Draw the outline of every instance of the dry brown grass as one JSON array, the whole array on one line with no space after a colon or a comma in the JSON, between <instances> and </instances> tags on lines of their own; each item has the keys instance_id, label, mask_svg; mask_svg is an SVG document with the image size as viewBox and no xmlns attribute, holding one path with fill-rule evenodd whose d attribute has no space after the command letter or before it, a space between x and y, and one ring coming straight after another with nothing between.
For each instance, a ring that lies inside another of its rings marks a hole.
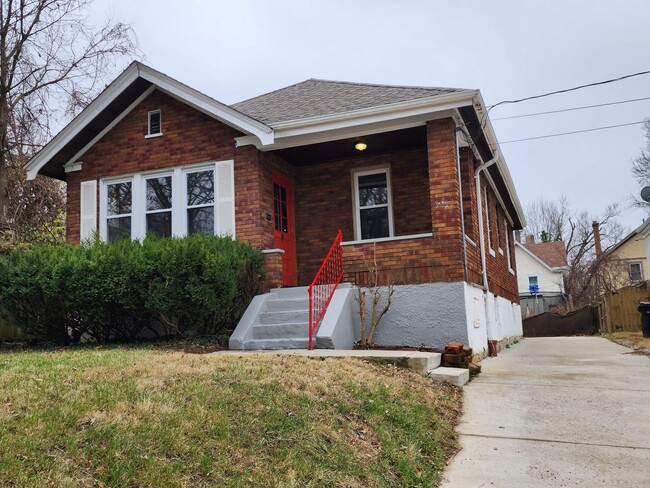
<instances>
[{"instance_id":1,"label":"dry brown grass","mask_svg":"<svg viewBox=\"0 0 650 488\"><path fill-rule=\"evenodd\" d=\"M617 332L605 334L608 339L619 344L635 349L641 349L650 351L650 338L644 338L641 331L636 332Z\"/></svg>"},{"instance_id":2,"label":"dry brown grass","mask_svg":"<svg viewBox=\"0 0 650 488\"><path fill-rule=\"evenodd\" d=\"M430 486L438 482L445 462L457 448L454 429L461 411L461 392L452 387L436 384L414 373L390 366L380 366L353 359L313 359L275 355L249 356L198 355L160 350L111 348L0 354L0 485L33 486L323 486Z\"/></svg>"}]
</instances>

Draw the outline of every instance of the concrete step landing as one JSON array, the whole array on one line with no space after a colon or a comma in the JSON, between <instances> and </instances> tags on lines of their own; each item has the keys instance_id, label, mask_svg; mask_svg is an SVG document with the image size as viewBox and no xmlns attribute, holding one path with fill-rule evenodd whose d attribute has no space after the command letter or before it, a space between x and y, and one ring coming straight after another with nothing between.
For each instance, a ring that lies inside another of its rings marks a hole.
<instances>
[{"instance_id":1,"label":"concrete step landing","mask_svg":"<svg viewBox=\"0 0 650 488\"><path fill-rule=\"evenodd\" d=\"M468 383L470 378L469 370L461 368L442 367L438 367L427 372L427 375L435 381L449 383L455 386L461 387Z\"/></svg>"}]
</instances>

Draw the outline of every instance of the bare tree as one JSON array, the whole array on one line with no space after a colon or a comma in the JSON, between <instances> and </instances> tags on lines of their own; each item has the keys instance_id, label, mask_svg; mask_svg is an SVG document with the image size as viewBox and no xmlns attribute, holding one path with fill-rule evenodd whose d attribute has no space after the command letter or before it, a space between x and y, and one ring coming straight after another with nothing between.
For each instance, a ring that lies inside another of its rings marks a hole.
<instances>
[{"instance_id":1,"label":"bare tree","mask_svg":"<svg viewBox=\"0 0 650 488\"><path fill-rule=\"evenodd\" d=\"M574 309L595 303L603 293L625 286L621 281L621 276L627 276L623 265L607 252L624 237L625 229L616 219L621 210L619 204L612 204L608 206L602 216L595 216L586 211L572 212L567 198L563 197L557 202L542 200L528 207L526 233L533 234L538 238L545 236L547 241L563 241L567 254L568 270L564 276L565 291L569 297L569 309ZM595 247L594 222L598 223L601 242L603 252L597 255Z\"/></svg>"},{"instance_id":2,"label":"bare tree","mask_svg":"<svg viewBox=\"0 0 650 488\"><path fill-rule=\"evenodd\" d=\"M0 0L0 231L8 229L9 177L11 160L29 156L60 127L60 121L75 114L95 96L107 74L122 56L131 56L137 52L135 37L130 26L109 19L101 26L94 26L87 17L92 0ZM26 131L30 137L23 137Z\"/></svg>"},{"instance_id":3,"label":"bare tree","mask_svg":"<svg viewBox=\"0 0 650 488\"><path fill-rule=\"evenodd\" d=\"M528 206L526 211L527 225L523 233L534 235L536 239L544 241L559 241L564 239L567 229L567 225L570 213L569 202L566 196L561 196L557 202L543 199L534 202Z\"/></svg>"},{"instance_id":4,"label":"bare tree","mask_svg":"<svg viewBox=\"0 0 650 488\"><path fill-rule=\"evenodd\" d=\"M646 139L645 147L642 148L639 155L633 160L632 169L633 176L642 187L650 185L650 119L645 121L643 128ZM645 201L643 203L647 205Z\"/></svg>"}]
</instances>

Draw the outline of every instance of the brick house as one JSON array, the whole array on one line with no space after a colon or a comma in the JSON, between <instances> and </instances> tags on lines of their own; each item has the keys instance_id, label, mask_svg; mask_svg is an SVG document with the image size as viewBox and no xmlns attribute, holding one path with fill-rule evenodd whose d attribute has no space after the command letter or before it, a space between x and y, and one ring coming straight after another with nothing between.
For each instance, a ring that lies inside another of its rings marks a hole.
<instances>
[{"instance_id":1,"label":"brick house","mask_svg":"<svg viewBox=\"0 0 650 488\"><path fill-rule=\"evenodd\" d=\"M364 287L368 276L366 262L375 252L384 279L397 285L396 298L377 337L379 343L439 346L447 339L462 340L480 351L486 348L487 338L502 341L521 334L512 232L524 226L523 212L503 157L495 149L497 143L479 90L391 86L310 80L229 106L219 102L143 64L134 62L25 166L29 179L40 173L67 182L67 239L74 244L98 232L103 239L142 238L150 233L166 236L202 232L233 235L264 251L267 270L266 291L275 288L310 284L339 229L343 233L344 281ZM340 331L343 313L335 304L349 308L353 288L340 287L322 324ZM243 318L251 322L233 336L232 347L256 347L250 332L257 324L250 313ZM340 348L342 341L319 337L319 343ZM358 322L348 317L352 330L343 334L347 345ZM267 305L253 304L258 316L267 310ZM408 320L415 302L418 313Z\"/></svg>"}]
</instances>

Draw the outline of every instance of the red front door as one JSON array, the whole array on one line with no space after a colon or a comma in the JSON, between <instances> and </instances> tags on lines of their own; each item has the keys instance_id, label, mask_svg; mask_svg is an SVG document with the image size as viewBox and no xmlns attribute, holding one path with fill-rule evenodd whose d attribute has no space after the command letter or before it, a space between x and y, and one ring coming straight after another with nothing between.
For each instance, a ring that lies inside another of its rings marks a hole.
<instances>
[{"instance_id":1,"label":"red front door","mask_svg":"<svg viewBox=\"0 0 650 488\"><path fill-rule=\"evenodd\" d=\"M296 262L295 251L295 239L293 209L293 188L290 180L284 176L279 174L273 174L273 181L274 209L274 248L284 249L283 260L283 285L294 286L297 284Z\"/></svg>"}]
</instances>

